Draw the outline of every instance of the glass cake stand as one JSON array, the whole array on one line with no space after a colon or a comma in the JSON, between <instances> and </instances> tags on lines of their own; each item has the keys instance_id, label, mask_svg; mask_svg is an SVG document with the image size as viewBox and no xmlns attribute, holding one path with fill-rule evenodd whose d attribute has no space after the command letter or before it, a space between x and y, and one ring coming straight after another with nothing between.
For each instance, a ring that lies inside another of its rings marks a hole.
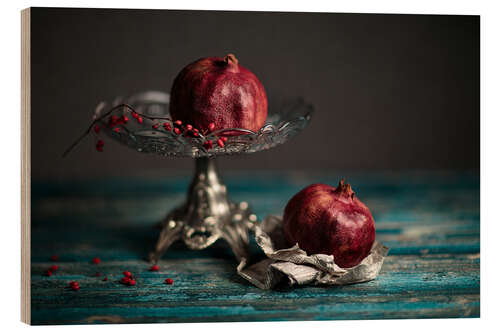
<instances>
[{"instance_id":1,"label":"glass cake stand","mask_svg":"<svg viewBox=\"0 0 500 333\"><path fill-rule=\"evenodd\" d=\"M253 153L274 147L284 143L307 126L311 119L313 107L300 99L288 100L276 106L270 106L267 120L264 126L257 132L241 129L225 129L206 134L199 132L197 136L181 134L176 134L170 130L166 130L161 124L169 121L169 95L163 92L149 91L133 95L127 98L118 98L109 104L103 102L96 108L95 122L105 134L130 148L142 153L154 153L169 157L187 157L195 159L195 173L188 190L186 202L169 212L161 224L161 231L155 247L149 255L150 262L157 262L175 240L181 240L191 249L200 250L208 247L221 238L227 241L238 261L248 253L248 229L258 219L250 210L247 202L234 203L229 199L226 187L219 176L215 163L216 157L233 154ZM130 120L118 130L113 126L109 126L109 118L114 115L117 117L127 115ZM228 137L222 148L216 144L220 134L230 130L238 130L242 135ZM134 111L142 116L140 122L129 117ZM203 144L212 139L215 144L211 148ZM102 113L111 105L113 112Z\"/></svg>"}]
</instances>

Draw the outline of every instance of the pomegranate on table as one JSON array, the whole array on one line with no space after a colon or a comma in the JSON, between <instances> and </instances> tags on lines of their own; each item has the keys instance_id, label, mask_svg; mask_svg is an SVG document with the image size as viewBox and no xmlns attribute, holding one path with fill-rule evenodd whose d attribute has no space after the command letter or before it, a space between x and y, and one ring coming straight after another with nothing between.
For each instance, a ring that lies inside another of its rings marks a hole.
<instances>
[{"instance_id":1,"label":"pomegranate on table","mask_svg":"<svg viewBox=\"0 0 500 333\"><path fill-rule=\"evenodd\" d=\"M350 185L341 180L337 188L322 184L313 184L298 192L287 204L283 218L283 226L286 238L290 246L298 243L300 248L306 251L308 255L315 254L324 254L333 255L335 263L340 267L349 268L357 265L369 254L375 239L375 226L373 217L368 207L357 198Z\"/></svg>"},{"instance_id":2,"label":"pomegranate on table","mask_svg":"<svg viewBox=\"0 0 500 333\"><path fill-rule=\"evenodd\" d=\"M224 57L209 57L200 59L186 66L177 76L171 89L170 112L173 120L179 120L201 130L207 130L214 131L227 128L242 128L257 132L265 122L268 111L268 102L264 87L255 74L241 65L233 54L229 54ZM238 133L230 132L223 135L234 135Z\"/></svg>"}]
</instances>

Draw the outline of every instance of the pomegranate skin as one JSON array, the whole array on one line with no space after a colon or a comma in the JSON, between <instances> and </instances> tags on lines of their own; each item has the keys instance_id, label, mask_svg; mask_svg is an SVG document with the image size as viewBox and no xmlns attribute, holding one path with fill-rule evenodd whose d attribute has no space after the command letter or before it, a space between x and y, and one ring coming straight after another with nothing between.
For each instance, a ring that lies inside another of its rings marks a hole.
<instances>
[{"instance_id":1,"label":"pomegranate skin","mask_svg":"<svg viewBox=\"0 0 500 333\"><path fill-rule=\"evenodd\" d=\"M177 76L171 88L170 113L174 120L180 120L185 124L190 124L201 130L209 129L209 124L213 123L216 130L227 128L240 128L257 131L264 125L268 111L268 102L264 87L255 74L239 64L234 55L228 54L224 58L216 57L209 57L200 59L186 66ZM224 135L237 135L233 131Z\"/></svg>"},{"instance_id":2,"label":"pomegranate skin","mask_svg":"<svg viewBox=\"0 0 500 333\"><path fill-rule=\"evenodd\" d=\"M304 250L309 254L324 254L333 255L336 264L341 267L348 268L358 265L369 253L375 240L375 226L373 217L370 211L354 194L349 184L344 184L343 179L336 188L323 184L313 184L298 192L288 203L284 211L283 222L284 233L288 243L292 245L298 243L300 248Z\"/></svg>"}]
</instances>

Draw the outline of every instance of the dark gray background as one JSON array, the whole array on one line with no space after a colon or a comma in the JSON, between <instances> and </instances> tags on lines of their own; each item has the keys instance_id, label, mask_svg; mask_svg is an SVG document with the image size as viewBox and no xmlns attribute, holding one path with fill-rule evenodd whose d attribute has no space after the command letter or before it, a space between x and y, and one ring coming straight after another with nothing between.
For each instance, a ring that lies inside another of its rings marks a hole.
<instances>
[{"instance_id":1,"label":"dark gray background","mask_svg":"<svg viewBox=\"0 0 500 333\"><path fill-rule=\"evenodd\" d=\"M226 169L347 169L351 170L406 169L477 169L479 165L479 16L344 14L137 10L66 9L34 8L32 16L32 177L48 179L102 175L151 174L190 169L193 162L187 159L170 159L138 153L108 140L105 153L97 153L90 138L63 160L60 154L88 125L98 101L149 89L169 91L175 75L189 62L204 56L236 54L241 64L253 71L263 83L270 99L274 96L302 96L313 104L316 110L312 123L301 135L284 145L266 152L220 159L219 164Z\"/></svg>"}]
</instances>

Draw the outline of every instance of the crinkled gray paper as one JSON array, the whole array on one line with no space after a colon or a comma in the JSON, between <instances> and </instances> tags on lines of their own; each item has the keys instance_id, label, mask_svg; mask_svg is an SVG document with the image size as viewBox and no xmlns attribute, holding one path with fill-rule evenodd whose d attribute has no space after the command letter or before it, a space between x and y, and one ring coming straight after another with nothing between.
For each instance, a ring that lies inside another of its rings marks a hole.
<instances>
[{"instance_id":1,"label":"crinkled gray paper","mask_svg":"<svg viewBox=\"0 0 500 333\"><path fill-rule=\"evenodd\" d=\"M253 264L249 264L251 258L243 258L237 268L238 274L256 286L262 289L271 289L286 278L290 285L303 285L307 284L326 285L338 285L351 284L369 281L375 279L381 269L384 258L387 254L389 249L380 243L375 241L370 253L361 263L354 267L345 269L336 265L332 255L319 254L309 255L297 245L287 249L285 237L282 230L282 218L277 216L269 216L259 225L253 225L252 229L255 234L256 242L267 258Z\"/></svg>"}]
</instances>

